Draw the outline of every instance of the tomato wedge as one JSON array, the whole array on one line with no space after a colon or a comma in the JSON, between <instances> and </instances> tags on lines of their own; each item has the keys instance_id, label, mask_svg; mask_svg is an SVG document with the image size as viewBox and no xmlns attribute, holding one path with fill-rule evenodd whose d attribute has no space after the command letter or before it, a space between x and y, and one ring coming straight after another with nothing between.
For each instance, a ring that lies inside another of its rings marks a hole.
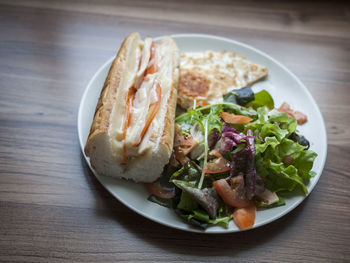
<instances>
[{"instance_id":1,"label":"tomato wedge","mask_svg":"<svg viewBox=\"0 0 350 263\"><path fill-rule=\"evenodd\" d=\"M126 97L126 104L125 119L123 129L123 138L124 142L123 147L123 164L126 164L128 160L126 146L125 142L127 129L129 127L132 115L131 110L136 91L134 87L130 87L128 93Z\"/></svg>"},{"instance_id":2,"label":"tomato wedge","mask_svg":"<svg viewBox=\"0 0 350 263\"><path fill-rule=\"evenodd\" d=\"M279 109L278 110L278 111L287 113L287 112L291 110L290 105L288 103L284 102L283 102Z\"/></svg>"},{"instance_id":3,"label":"tomato wedge","mask_svg":"<svg viewBox=\"0 0 350 263\"><path fill-rule=\"evenodd\" d=\"M238 195L237 191L236 191L230 187L230 186L225 179L219 179L221 180L214 181L213 184L219 195L224 201L227 204L231 206L241 208L246 207L250 205L250 203L248 200L244 199Z\"/></svg>"},{"instance_id":4,"label":"tomato wedge","mask_svg":"<svg viewBox=\"0 0 350 263\"><path fill-rule=\"evenodd\" d=\"M225 158L221 157L218 157L220 158L216 158L213 162L208 162L204 168L204 173L208 174L212 174L225 172L230 170L230 163Z\"/></svg>"},{"instance_id":5,"label":"tomato wedge","mask_svg":"<svg viewBox=\"0 0 350 263\"><path fill-rule=\"evenodd\" d=\"M246 229L250 228L254 225L256 216L256 208L254 205L250 205L250 206L242 208L236 208L233 214L233 218L237 226L241 229Z\"/></svg>"},{"instance_id":6,"label":"tomato wedge","mask_svg":"<svg viewBox=\"0 0 350 263\"><path fill-rule=\"evenodd\" d=\"M152 183L144 183L145 188L146 188L149 193L154 195L160 198L167 199L173 198L175 195L175 191L174 189L170 190L163 188L160 184L159 180L156 181Z\"/></svg>"},{"instance_id":7,"label":"tomato wedge","mask_svg":"<svg viewBox=\"0 0 350 263\"><path fill-rule=\"evenodd\" d=\"M225 112L222 112L220 115L220 116L226 123L235 124L243 124L248 123L254 119L251 118L246 116L240 115L236 115Z\"/></svg>"},{"instance_id":8,"label":"tomato wedge","mask_svg":"<svg viewBox=\"0 0 350 263\"><path fill-rule=\"evenodd\" d=\"M146 123L140 135L140 142L135 146L138 146L142 141L144 136L156 115L159 110L161 103L161 88L159 82L156 87L157 99L157 101L150 105L148 111L146 118Z\"/></svg>"},{"instance_id":9,"label":"tomato wedge","mask_svg":"<svg viewBox=\"0 0 350 263\"><path fill-rule=\"evenodd\" d=\"M285 102L279 107L281 108L278 108L278 111L286 113L288 116L294 118L294 113L292 109L291 109L289 104Z\"/></svg>"},{"instance_id":10,"label":"tomato wedge","mask_svg":"<svg viewBox=\"0 0 350 263\"><path fill-rule=\"evenodd\" d=\"M294 112L294 118L298 121L296 122L300 125L306 122L307 120L307 116L301 112L297 111Z\"/></svg>"},{"instance_id":11,"label":"tomato wedge","mask_svg":"<svg viewBox=\"0 0 350 263\"><path fill-rule=\"evenodd\" d=\"M303 113L299 111L295 111L291 109L289 104L285 102L283 102L279 109L278 107L278 111L283 112L284 112L289 116L296 119L298 124L300 125L306 122L307 120L307 116Z\"/></svg>"}]
</instances>

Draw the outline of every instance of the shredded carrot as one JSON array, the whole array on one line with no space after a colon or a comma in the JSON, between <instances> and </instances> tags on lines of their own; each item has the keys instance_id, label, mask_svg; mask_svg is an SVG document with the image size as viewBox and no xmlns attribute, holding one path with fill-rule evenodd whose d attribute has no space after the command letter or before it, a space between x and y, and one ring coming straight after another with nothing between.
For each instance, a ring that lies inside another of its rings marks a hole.
<instances>
[{"instance_id":1,"label":"shredded carrot","mask_svg":"<svg viewBox=\"0 0 350 263\"><path fill-rule=\"evenodd\" d=\"M307 116L301 112L297 111L294 112L294 118L298 121L296 122L300 125L306 122L307 120Z\"/></svg>"},{"instance_id":2,"label":"shredded carrot","mask_svg":"<svg viewBox=\"0 0 350 263\"><path fill-rule=\"evenodd\" d=\"M151 51L150 62L151 62L148 66L145 73L145 76L147 76L147 74L152 74L158 71L158 64L156 60L155 51L155 45L153 41L151 47Z\"/></svg>"},{"instance_id":3,"label":"shredded carrot","mask_svg":"<svg viewBox=\"0 0 350 263\"><path fill-rule=\"evenodd\" d=\"M128 160L126 144L125 142L127 130L130 125L132 114L133 101L136 93L142 82L142 80L149 81L148 74L152 74L158 71L158 63L156 60L155 45L153 41L150 48L151 54L149 64L143 75L140 79L140 81L130 88L126 96L126 105L125 120L123 128L123 138L124 142L123 147L123 164L127 164ZM146 118L146 123L141 133L141 138L139 143L133 146L138 146L141 142L150 125L157 113L160 107L161 99L161 88L159 83L156 88L157 96L157 101L149 106L148 112ZM140 68L141 64L141 56L138 67Z\"/></svg>"},{"instance_id":4,"label":"shredded carrot","mask_svg":"<svg viewBox=\"0 0 350 263\"><path fill-rule=\"evenodd\" d=\"M126 145L125 141L126 137L127 129L129 127L131 120L132 115L131 110L133 104L133 100L135 96L136 91L133 85L129 90L126 96L126 106L125 119L123 129L123 138L124 142L123 147L123 164L127 164L128 159Z\"/></svg>"},{"instance_id":5,"label":"shredded carrot","mask_svg":"<svg viewBox=\"0 0 350 263\"><path fill-rule=\"evenodd\" d=\"M220 116L226 123L235 124L243 124L248 123L254 119L251 118L246 116L240 115L236 115L225 112L222 112L220 115Z\"/></svg>"},{"instance_id":6,"label":"shredded carrot","mask_svg":"<svg viewBox=\"0 0 350 263\"><path fill-rule=\"evenodd\" d=\"M296 119L298 124L300 125L306 122L307 120L307 116L301 112L299 111L295 111L291 109L289 104L285 102L277 109L277 110L281 112L284 112L289 116Z\"/></svg>"},{"instance_id":7,"label":"shredded carrot","mask_svg":"<svg viewBox=\"0 0 350 263\"><path fill-rule=\"evenodd\" d=\"M157 99L157 101L153 103L149 106L148 112L146 118L146 123L140 135L140 142L134 146L138 146L142 141L149 127L156 115L159 110L161 103L161 87L159 83L158 83L156 87Z\"/></svg>"}]
</instances>

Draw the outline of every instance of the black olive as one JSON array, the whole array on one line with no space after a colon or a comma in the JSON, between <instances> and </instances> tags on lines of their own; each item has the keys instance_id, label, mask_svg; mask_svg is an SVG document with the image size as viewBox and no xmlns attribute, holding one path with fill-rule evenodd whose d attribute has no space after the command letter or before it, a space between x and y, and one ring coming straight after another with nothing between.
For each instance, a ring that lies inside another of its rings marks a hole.
<instances>
[{"instance_id":1,"label":"black olive","mask_svg":"<svg viewBox=\"0 0 350 263\"><path fill-rule=\"evenodd\" d=\"M310 146L310 143L309 142L305 137L294 132L289 136L289 140L290 139L294 141L303 146L306 146L305 150L308 150Z\"/></svg>"},{"instance_id":2,"label":"black olive","mask_svg":"<svg viewBox=\"0 0 350 263\"><path fill-rule=\"evenodd\" d=\"M238 104L243 106L247 104L255 99L254 93L251 88L252 87L245 87L235 91L238 95L237 96L237 100Z\"/></svg>"},{"instance_id":3,"label":"black olive","mask_svg":"<svg viewBox=\"0 0 350 263\"><path fill-rule=\"evenodd\" d=\"M242 106L244 106L255 99L254 93L251 88L252 87L244 87L242 88L237 90L233 90L223 96L224 100L224 101L233 103L238 104Z\"/></svg>"}]
</instances>

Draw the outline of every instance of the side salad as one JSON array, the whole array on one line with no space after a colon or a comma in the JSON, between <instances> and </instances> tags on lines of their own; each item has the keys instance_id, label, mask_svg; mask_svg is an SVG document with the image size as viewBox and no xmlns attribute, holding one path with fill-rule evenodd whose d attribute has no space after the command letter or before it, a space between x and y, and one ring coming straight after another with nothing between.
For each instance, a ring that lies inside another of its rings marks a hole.
<instances>
[{"instance_id":1,"label":"side salad","mask_svg":"<svg viewBox=\"0 0 350 263\"><path fill-rule=\"evenodd\" d=\"M317 154L309 150L309 143L306 138L299 134L296 126L305 122L307 118L302 112L293 111L286 102L277 110L271 95L265 90L254 94L250 87L239 89L224 95L223 102L198 108L194 107L186 112L177 116L175 120L176 124L173 154L169 163L165 168L160 179L153 183L145 184L146 189L152 194L148 200L170 208L188 223L204 229L213 225L228 227L229 221L233 219L237 226L241 229L247 229L254 225L257 209L265 209L286 204L282 196L290 193L295 194L307 194L308 190L306 186L314 173L311 169Z\"/></svg>"}]
</instances>

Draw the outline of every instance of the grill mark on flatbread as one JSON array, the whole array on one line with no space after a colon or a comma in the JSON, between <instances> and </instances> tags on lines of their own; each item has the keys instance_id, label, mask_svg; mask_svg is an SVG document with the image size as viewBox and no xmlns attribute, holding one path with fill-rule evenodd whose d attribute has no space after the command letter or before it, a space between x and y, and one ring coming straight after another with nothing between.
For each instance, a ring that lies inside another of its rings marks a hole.
<instances>
[{"instance_id":1,"label":"grill mark on flatbread","mask_svg":"<svg viewBox=\"0 0 350 263\"><path fill-rule=\"evenodd\" d=\"M208 92L209 88L209 81L205 76L198 72L187 72L183 74L182 74L180 78L180 83L179 92L183 93L189 96L206 96Z\"/></svg>"}]
</instances>

